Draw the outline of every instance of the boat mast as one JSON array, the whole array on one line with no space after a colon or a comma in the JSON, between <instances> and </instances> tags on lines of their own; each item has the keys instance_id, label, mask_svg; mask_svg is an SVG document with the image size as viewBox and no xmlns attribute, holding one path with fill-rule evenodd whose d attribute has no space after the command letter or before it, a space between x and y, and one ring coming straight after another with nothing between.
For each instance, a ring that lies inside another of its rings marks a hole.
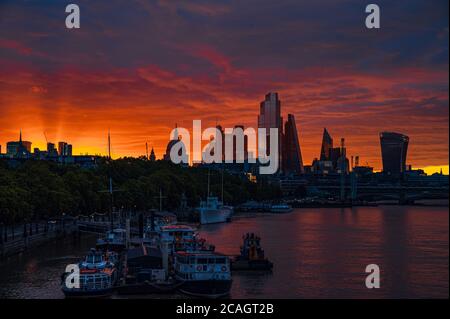
<instances>
[{"instance_id":1,"label":"boat mast","mask_svg":"<svg viewBox=\"0 0 450 319\"><path fill-rule=\"evenodd\" d=\"M162 200L167 197L165 196L163 196L162 193L162 189L160 186L159 195L160 196L156 196L152 198L159 199L159 211L162 212L162 207L163 203Z\"/></svg>"},{"instance_id":2,"label":"boat mast","mask_svg":"<svg viewBox=\"0 0 450 319\"><path fill-rule=\"evenodd\" d=\"M111 229L112 231L114 227L113 218L113 189L112 185L111 168L111 144L110 131L108 128L108 160L109 168L108 172L109 176L109 183L110 203L110 217Z\"/></svg>"}]
</instances>

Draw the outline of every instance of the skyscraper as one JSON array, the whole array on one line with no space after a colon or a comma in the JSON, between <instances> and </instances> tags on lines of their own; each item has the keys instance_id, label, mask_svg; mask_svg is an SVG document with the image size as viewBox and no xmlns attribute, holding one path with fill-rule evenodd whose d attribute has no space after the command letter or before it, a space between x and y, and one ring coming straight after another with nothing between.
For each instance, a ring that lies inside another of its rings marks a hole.
<instances>
[{"instance_id":1,"label":"skyscraper","mask_svg":"<svg viewBox=\"0 0 450 319\"><path fill-rule=\"evenodd\" d=\"M281 116L281 102L278 98L278 93L269 93L265 95L265 100L260 103L260 113L258 116L258 128L266 128L266 145L267 153L271 152L269 140L270 128L278 128L278 148L279 168L281 168L282 159L281 157L283 129L283 120Z\"/></svg>"},{"instance_id":2,"label":"skyscraper","mask_svg":"<svg viewBox=\"0 0 450 319\"><path fill-rule=\"evenodd\" d=\"M72 145L62 141L60 142L58 142L58 155L61 156L72 156Z\"/></svg>"},{"instance_id":3,"label":"skyscraper","mask_svg":"<svg viewBox=\"0 0 450 319\"><path fill-rule=\"evenodd\" d=\"M73 144L67 144L66 147L66 156L67 156L71 157L72 155L73 150L72 145Z\"/></svg>"},{"instance_id":4,"label":"skyscraper","mask_svg":"<svg viewBox=\"0 0 450 319\"><path fill-rule=\"evenodd\" d=\"M405 135L399 133L391 132L380 132L380 139L382 158L383 168L383 172L392 175L398 175L406 170L406 164L407 150L409 141L409 137Z\"/></svg>"},{"instance_id":5,"label":"skyscraper","mask_svg":"<svg viewBox=\"0 0 450 319\"><path fill-rule=\"evenodd\" d=\"M58 153L55 147L55 144L50 142L48 142L47 145L47 155L50 157L57 157L58 155Z\"/></svg>"},{"instance_id":6,"label":"skyscraper","mask_svg":"<svg viewBox=\"0 0 450 319\"><path fill-rule=\"evenodd\" d=\"M331 158L330 150L333 148L333 140L326 128L324 128L322 142L320 158L321 161L329 161Z\"/></svg>"},{"instance_id":7,"label":"skyscraper","mask_svg":"<svg viewBox=\"0 0 450 319\"><path fill-rule=\"evenodd\" d=\"M285 124L284 136L283 149L283 164L282 168L284 174L303 174L304 170L301 152L298 136L294 115L288 113L288 119Z\"/></svg>"}]
</instances>

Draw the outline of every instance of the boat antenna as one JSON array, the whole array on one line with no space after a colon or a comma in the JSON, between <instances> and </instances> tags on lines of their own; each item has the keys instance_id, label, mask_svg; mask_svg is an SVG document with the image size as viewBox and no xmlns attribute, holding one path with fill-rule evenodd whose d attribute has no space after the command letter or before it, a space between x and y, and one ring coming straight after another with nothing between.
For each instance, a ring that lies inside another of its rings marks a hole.
<instances>
[{"instance_id":1,"label":"boat antenna","mask_svg":"<svg viewBox=\"0 0 450 319\"><path fill-rule=\"evenodd\" d=\"M109 209L110 225L112 231L114 228L114 222L113 218L114 208L114 198L113 196L114 192L121 191L116 189L113 189L112 172L112 168L111 149L111 142L110 129L108 129L108 149L107 162L106 160L108 171L108 181L109 183L108 188L109 189L100 191L100 192L109 193L110 197L110 205Z\"/></svg>"},{"instance_id":2,"label":"boat antenna","mask_svg":"<svg viewBox=\"0 0 450 319\"><path fill-rule=\"evenodd\" d=\"M111 229L112 231L114 227L113 214L114 205L113 202L114 202L113 197L113 190L111 172L111 144L110 131L108 128L108 158L109 168L108 172L109 176L109 183L110 203L110 220L111 226L110 224Z\"/></svg>"},{"instance_id":3,"label":"boat antenna","mask_svg":"<svg viewBox=\"0 0 450 319\"><path fill-rule=\"evenodd\" d=\"M153 198L158 198L159 200L159 211L162 212L162 202L163 198L166 198L166 196L163 196L162 193L162 188L160 188L159 192L159 196Z\"/></svg>"}]
</instances>

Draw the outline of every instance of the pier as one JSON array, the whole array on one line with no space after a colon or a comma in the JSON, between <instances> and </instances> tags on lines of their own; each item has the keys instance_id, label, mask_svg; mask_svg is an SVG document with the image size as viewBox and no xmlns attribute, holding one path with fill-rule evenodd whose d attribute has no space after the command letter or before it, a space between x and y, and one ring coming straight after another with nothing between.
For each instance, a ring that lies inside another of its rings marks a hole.
<instances>
[{"instance_id":1,"label":"pier","mask_svg":"<svg viewBox=\"0 0 450 319\"><path fill-rule=\"evenodd\" d=\"M3 225L0 225L0 260L7 257L23 252L31 248L45 243L53 239L64 237L70 235L78 236L78 226L76 220L65 220L64 219L57 221L50 221L35 223L25 224L13 227L7 227Z\"/></svg>"}]
</instances>

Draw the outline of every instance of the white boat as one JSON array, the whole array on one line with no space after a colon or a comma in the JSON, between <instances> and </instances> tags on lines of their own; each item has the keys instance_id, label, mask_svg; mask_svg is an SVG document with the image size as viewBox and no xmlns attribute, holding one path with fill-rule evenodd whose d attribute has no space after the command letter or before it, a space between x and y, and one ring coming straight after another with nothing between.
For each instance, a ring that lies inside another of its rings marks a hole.
<instances>
[{"instance_id":1,"label":"white boat","mask_svg":"<svg viewBox=\"0 0 450 319\"><path fill-rule=\"evenodd\" d=\"M168 225L162 227L159 233L159 242L161 247L166 245L170 252L171 253L178 251L214 251L215 247L207 243L204 239L200 238L198 234L195 229L190 226L186 225Z\"/></svg>"},{"instance_id":2,"label":"white boat","mask_svg":"<svg viewBox=\"0 0 450 319\"><path fill-rule=\"evenodd\" d=\"M213 196L209 196L210 192L210 173L208 170L208 196L206 201L201 201L200 205L197 209L200 218L200 224L206 224L221 223L230 221L233 213L233 207L224 205L223 204L224 193L223 188L223 169L222 171L222 201L219 201L217 197Z\"/></svg>"},{"instance_id":3,"label":"white boat","mask_svg":"<svg viewBox=\"0 0 450 319\"><path fill-rule=\"evenodd\" d=\"M93 297L108 296L112 293L119 276L118 273L119 272L116 266L119 262L119 257L117 253L110 251L106 252L102 252L92 249L91 250L84 260L78 264L79 270L79 287L68 287L66 279L71 273L66 271L62 276L62 290L65 296L70 298L77 297Z\"/></svg>"},{"instance_id":4,"label":"white boat","mask_svg":"<svg viewBox=\"0 0 450 319\"><path fill-rule=\"evenodd\" d=\"M217 298L229 295L232 283L230 261L227 256L214 252L186 252L182 251L176 253L174 263L175 278L181 285L179 289L182 293L199 297Z\"/></svg>"},{"instance_id":5,"label":"white boat","mask_svg":"<svg viewBox=\"0 0 450 319\"><path fill-rule=\"evenodd\" d=\"M292 207L290 205L284 204L279 204L277 205L272 205L270 211L273 213L287 213L292 211Z\"/></svg>"},{"instance_id":6,"label":"white boat","mask_svg":"<svg viewBox=\"0 0 450 319\"><path fill-rule=\"evenodd\" d=\"M219 201L217 197L207 197L207 200L200 203L200 207L197 208L200 218L200 223L203 224L221 223L225 222L230 221L233 213L233 207L224 205Z\"/></svg>"}]
</instances>

